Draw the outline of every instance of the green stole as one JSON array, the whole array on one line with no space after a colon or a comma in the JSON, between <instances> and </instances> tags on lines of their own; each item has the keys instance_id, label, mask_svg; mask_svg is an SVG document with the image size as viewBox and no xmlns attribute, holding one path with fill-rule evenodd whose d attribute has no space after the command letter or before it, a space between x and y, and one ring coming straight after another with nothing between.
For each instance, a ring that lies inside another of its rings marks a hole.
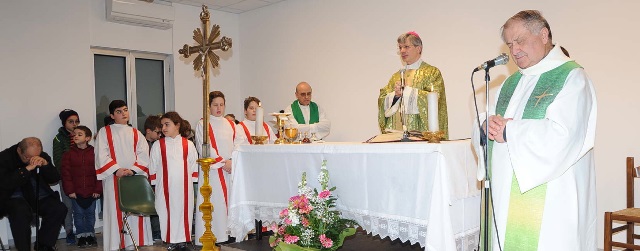
<instances>
[{"instance_id":1,"label":"green stole","mask_svg":"<svg viewBox=\"0 0 640 251\"><path fill-rule=\"evenodd\" d=\"M512 179L505 237L503 241L505 251L533 251L538 250L538 245L546 195L546 183L538 186L522 194L514 171ZM560 66L541 75L528 100L523 115L522 119L542 119L545 117L547 108L555 99L557 95L563 88L568 75L574 68L581 68L580 65L573 61L569 61ZM516 87L522 76L521 72L516 72L507 79L504 84L499 95L496 106L496 114L504 115ZM494 141L490 140L488 147L489 169L492 165L492 152ZM488 229L491 242L493 229L488 227ZM494 222L490 213L490 225ZM482 230L486 232L487 228L485 225ZM489 243L489 250L491 250L491 243ZM489 171L491 175L491 168Z\"/></svg>"},{"instance_id":2,"label":"green stole","mask_svg":"<svg viewBox=\"0 0 640 251\"><path fill-rule=\"evenodd\" d=\"M306 124L301 110L299 106L299 102L300 101L296 100L291 104L292 113L298 124ZM310 115L309 124L314 124L319 122L319 113L317 104L314 102L310 102L309 107L310 105Z\"/></svg>"}]
</instances>

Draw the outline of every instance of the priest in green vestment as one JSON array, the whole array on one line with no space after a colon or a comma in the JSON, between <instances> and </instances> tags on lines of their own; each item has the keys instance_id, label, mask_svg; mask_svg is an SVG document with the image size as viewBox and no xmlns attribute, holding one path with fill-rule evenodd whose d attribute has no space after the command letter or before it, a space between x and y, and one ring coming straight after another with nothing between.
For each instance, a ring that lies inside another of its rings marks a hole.
<instances>
[{"instance_id":1,"label":"priest in green vestment","mask_svg":"<svg viewBox=\"0 0 640 251\"><path fill-rule=\"evenodd\" d=\"M506 21L502 28L502 38L519 70L505 80L497 91L496 99L490 103L488 121L484 121L485 115L480 116L480 123L488 125L488 171L491 187L493 213L488 215L490 224L482 227L482 234L487 233L491 242L482 244L493 251L504 250L533 251L540 250L595 251L597 243L596 202L594 155L593 151L597 116L597 105L595 92L592 82L582 67L562 52L561 46L552 42L551 28L539 11L527 10L518 13ZM485 175L480 127L476 124L472 140L481 165L478 171L478 178L483 180Z\"/></svg>"},{"instance_id":2,"label":"priest in green vestment","mask_svg":"<svg viewBox=\"0 0 640 251\"><path fill-rule=\"evenodd\" d=\"M394 73L386 86L380 89L380 93L378 101L378 106L379 110L378 117L379 126L381 133L393 131L402 131L402 111L404 111L407 130L428 131L428 111L427 93L433 91L438 93L437 105L438 107L438 122L439 130L445 132L445 139L448 139L448 120L446 98L444 82L439 69L421 60L421 56L423 48L422 41L417 32L408 32L399 36L397 40L399 53L405 65L404 65L400 71ZM404 74L405 83L405 87L401 89L401 78Z\"/></svg>"},{"instance_id":3,"label":"priest in green vestment","mask_svg":"<svg viewBox=\"0 0 640 251\"><path fill-rule=\"evenodd\" d=\"M314 135L316 140L320 140L324 139L330 134L331 123L323 109L316 103L312 101L312 87L306 82L300 82L296 87L295 95L297 99L283 110L287 113L292 113L288 117L288 121L292 126L297 127L303 138L306 133L309 138L313 138Z\"/></svg>"}]
</instances>

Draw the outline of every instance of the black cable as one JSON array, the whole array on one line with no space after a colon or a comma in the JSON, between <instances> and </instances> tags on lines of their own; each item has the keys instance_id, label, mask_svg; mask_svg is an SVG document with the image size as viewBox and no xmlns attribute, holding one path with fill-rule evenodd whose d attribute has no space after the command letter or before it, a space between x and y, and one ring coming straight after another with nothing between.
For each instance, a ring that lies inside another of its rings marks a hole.
<instances>
[{"instance_id":1,"label":"black cable","mask_svg":"<svg viewBox=\"0 0 640 251\"><path fill-rule=\"evenodd\" d=\"M491 212L493 217L493 223L497 239L499 250L502 251L501 243L498 230L497 225L495 214L495 209L493 206L493 197L491 188L492 184L489 182L489 191L488 195L484 193L484 196L489 196L491 208ZM477 104L477 100L475 92L475 86L473 81L473 77L475 72L474 70L471 75L471 83L475 110L477 123L480 131L482 135L482 124L480 124L479 114L479 110ZM488 142L484 142L486 143L482 146L484 157L485 155L485 160L488 164ZM481 230L478 239L478 250L480 250L481 239L482 237L482 232ZM487 182L489 177L488 176L488 165L484 166L486 175L485 182ZM479 207L481 207L480 214L482 220L482 202ZM485 189L481 189L481 202L483 196L482 196ZM488 226L485 226L485 232L487 232ZM488 91L488 87L487 85L486 91ZM488 81L486 84L489 85ZM485 111L488 113L489 111ZM479 229L482 230L482 228ZM484 244L487 245L487 243Z\"/></svg>"}]
</instances>

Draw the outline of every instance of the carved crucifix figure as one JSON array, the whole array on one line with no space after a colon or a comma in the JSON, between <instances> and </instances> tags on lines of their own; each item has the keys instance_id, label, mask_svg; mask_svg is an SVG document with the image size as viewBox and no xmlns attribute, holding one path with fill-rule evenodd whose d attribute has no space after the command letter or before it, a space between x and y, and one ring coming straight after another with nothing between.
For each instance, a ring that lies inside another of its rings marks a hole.
<instances>
[{"instance_id":1,"label":"carved crucifix figure","mask_svg":"<svg viewBox=\"0 0 640 251\"><path fill-rule=\"evenodd\" d=\"M208 100L210 72L209 67L215 68L219 66L219 56L215 54L215 50L227 51L232 45L232 39L223 36L220 41L214 42L220 35L220 27L214 24L211 29L211 33L208 31L210 14L207 7L203 4L200 16L202 23L202 31L199 27L194 32L193 39L199 44L195 46L190 46L186 44L179 51L185 58L189 58L193 54L197 53L198 55L193 62L193 69L202 72L203 82L203 135L202 158L198 160L203 171L203 185L200 190L204 200L198 209L203 212L203 217L205 228L203 236L199 239L203 246L202 250L207 251L211 250L218 251L218 247L214 245L217 239L211 230L211 225L213 206L210 200L212 189L209 183L209 175L210 165L216 162L212 159L209 151L210 147L208 127L209 123L209 104Z\"/></svg>"}]
</instances>

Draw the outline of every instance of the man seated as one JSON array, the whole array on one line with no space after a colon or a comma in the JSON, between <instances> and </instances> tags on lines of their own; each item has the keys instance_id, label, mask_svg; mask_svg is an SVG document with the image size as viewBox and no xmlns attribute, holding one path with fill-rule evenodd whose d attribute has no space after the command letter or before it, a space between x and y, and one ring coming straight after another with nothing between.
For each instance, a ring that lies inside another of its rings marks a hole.
<instances>
[{"instance_id":1,"label":"man seated","mask_svg":"<svg viewBox=\"0 0 640 251\"><path fill-rule=\"evenodd\" d=\"M55 250L54 246L67 212L67 208L60 200L59 194L51 189L49 185L58 182L61 176L53 165L50 156L42 150L42 143L38 138L30 137L0 152L0 215L8 217L16 248L20 251L29 251L31 240L31 224L33 216L33 212L37 210L37 214L42 217L42 223L39 230L35 250Z\"/></svg>"},{"instance_id":2,"label":"man seated","mask_svg":"<svg viewBox=\"0 0 640 251\"><path fill-rule=\"evenodd\" d=\"M304 82L300 82L296 87L296 91L295 94L297 99L289 106L285 110L286 113L292 113L288 117L289 123L300 131L304 137L305 133L311 138L314 133L317 139L324 139L330 132L331 123L328 119L324 110L315 103L311 101L312 89L308 83Z\"/></svg>"}]
</instances>

